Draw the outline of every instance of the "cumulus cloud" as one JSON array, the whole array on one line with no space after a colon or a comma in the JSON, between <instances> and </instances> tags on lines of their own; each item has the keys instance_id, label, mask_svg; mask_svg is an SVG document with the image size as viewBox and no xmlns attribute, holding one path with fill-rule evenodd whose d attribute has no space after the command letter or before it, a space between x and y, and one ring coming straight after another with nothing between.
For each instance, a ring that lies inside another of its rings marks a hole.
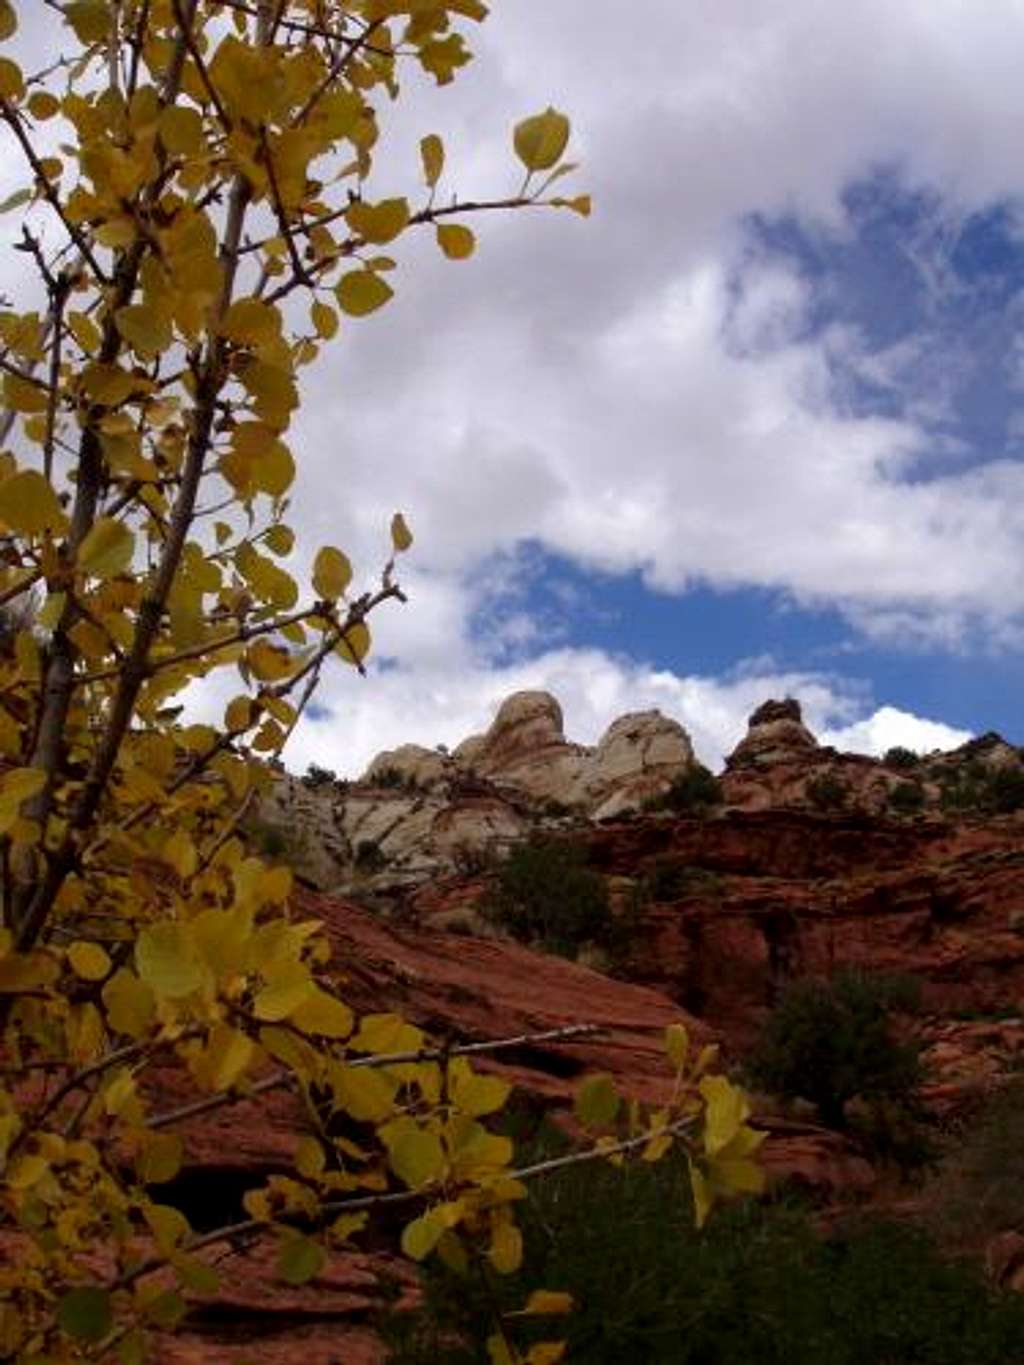
<instances>
[{"instance_id":1,"label":"cumulus cloud","mask_svg":"<svg viewBox=\"0 0 1024 1365\"><path fill-rule=\"evenodd\" d=\"M595 11L593 0L506 0L482 29L479 60L450 93L417 85L412 103L395 108L395 142L369 192L412 187L421 132L442 132L454 171L444 193L504 195L518 182L507 134L514 119L554 101L573 113L579 185L594 190L596 215L586 224L564 212L485 216L477 258L460 265L441 260L427 236L398 243L397 300L377 316L350 325L309 379L308 397L292 433L300 470L292 517L308 555L319 543L337 543L368 571L383 558L387 518L402 505L418 537L409 577L414 605L374 623L379 650L392 662L370 682L330 682L323 700L331 718L306 726L293 758L355 771L377 750L404 739L451 743L487 723L489 707L516 686L548 686L562 698L571 734L590 741L618 712L658 704L685 723L712 764L736 742L751 707L786 690L803 698L810 722L854 748L957 742L960 733L874 703L849 680L806 673L685 677L547 637L528 600L487 626L480 568L530 538L586 568L641 573L649 587L678 593L694 582L782 589L796 604L837 606L854 630L891 643L917 639L955 649L979 620L993 641L1017 641L1024 608L1024 465L999 450L957 451L940 425L950 407L925 334L881 345L857 327L815 327L830 281L758 242L751 223L786 214L840 241L859 230L844 196L852 183L885 166L901 185L927 190L945 232L992 203L1018 204L1024 184L1018 145L1019 58L1024 16L1015 0L966 7L958 0L865 0L857 6L722 0L712 6L645 0L641 25ZM946 245L907 243L933 292L952 287L939 265ZM854 402L858 381L909 399L883 416Z\"/></svg>"}]
</instances>

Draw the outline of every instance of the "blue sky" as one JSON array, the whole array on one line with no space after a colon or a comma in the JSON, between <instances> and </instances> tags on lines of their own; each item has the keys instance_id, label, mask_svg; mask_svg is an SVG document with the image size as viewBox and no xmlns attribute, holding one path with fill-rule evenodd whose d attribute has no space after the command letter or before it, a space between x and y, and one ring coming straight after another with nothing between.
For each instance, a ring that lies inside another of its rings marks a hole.
<instances>
[{"instance_id":1,"label":"blue sky","mask_svg":"<svg viewBox=\"0 0 1024 1365\"><path fill-rule=\"evenodd\" d=\"M505 0L486 27L478 60L452 98L417 94L397 141L434 126L466 167L457 187L509 188L508 126L553 99L573 115L577 186L594 192L595 215L585 223L560 214L488 220L478 254L456 279L425 251L413 254L404 301L353 339L344 364L349 401L326 394L304 427L318 452L341 441L359 509L330 503L330 480L314 481L300 506L315 537L340 526L369 559L391 506L403 505L418 537L406 571L411 607L377 625L381 664L367 684L343 678L294 756L330 755L342 771L403 740L450 744L487 725L500 698L518 687L548 687L562 700L569 736L592 743L619 712L656 706L680 719L714 767L742 735L750 710L769 695L795 694L820 738L855 750L948 747L989 728L1024 743L1017 702L1024 676L1024 343L1024 177L1018 143L1024 15L1012 0L994 0L981 11L947 0L867 1L853 12L792 0L768 8L747 0L685 6L649 0L644 34L624 54L620 35L593 24L586 0L545 7Z\"/></svg>"},{"instance_id":2,"label":"blue sky","mask_svg":"<svg viewBox=\"0 0 1024 1365\"><path fill-rule=\"evenodd\" d=\"M644 0L642 25L611 24L593 0L495 0L489 22L468 34L477 58L449 89L412 77L401 101L379 112L384 133L367 200L406 194L414 211L424 201L417 142L428 131L445 138L444 202L515 195L523 177L510 143L514 122L553 103L573 118L568 157L581 165L558 190L594 195L591 219L552 209L480 216L473 259L446 261L426 231L404 233L394 245L396 300L366 320L350 321L308 376L290 441L300 469L289 517L299 536L289 569L304 579L319 545L340 546L368 587L387 558L390 516L402 508L417 540L400 568L410 605L380 612L368 679L341 667L324 682L313 720L295 736L288 760L357 774L378 751L406 742L453 744L488 725L500 700L517 688L548 688L562 701L568 736L592 744L620 713L656 706L684 723L704 761L718 767L767 696L796 695L820 739L855 750L950 747L987 728L1024 743L1017 702L1024 679L1024 165L1021 151L1024 10L1018 0L863 0L851 7L806 0ZM52 59L54 11L26 5L20 42L26 61ZM217 719L237 683L224 677L196 691L194 708ZM11 250L0 293L27 288ZM0 167L0 196L18 187L13 167ZM13 214L0 227L12 243L20 227Z\"/></svg>"},{"instance_id":3,"label":"blue sky","mask_svg":"<svg viewBox=\"0 0 1024 1365\"><path fill-rule=\"evenodd\" d=\"M345 549L368 586L387 557L390 515L401 507L417 539L400 572L410 605L380 612L368 679L338 666L288 759L357 774L377 751L408 741L453 744L488 725L501 698L520 688L548 688L561 699L569 737L592 744L618 714L656 706L685 724L703 760L717 767L766 697L795 694L822 740L862 751L949 746L990 727L1024 743L1017 703L1024 677L1024 160L1020 155L1024 13L1018 0L863 0L851 7L806 0L644 0L642 25L609 24L593 0L495 0L491 19L469 38L477 59L444 91L418 80L383 118L383 150L365 197L422 196L417 140L430 131L446 140L443 200L515 194L522 176L509 137L515 121L555 103L573 118L569 157L582 165L559 189L594 194L591 219L552 209L478 218L474 259L445 261L427 232L406 233L394 244L396 300L371 318L350 322L309 376L290 442L300 467L290 519L300 539L289 568L302 578L320 544ZM224 678L197 693L195 708L216 717L235 684ZM50 55L41 20L27 6L24 43ZM17 292L16 258L10 251L6 288Z\"/></svg>"}]
</instances>

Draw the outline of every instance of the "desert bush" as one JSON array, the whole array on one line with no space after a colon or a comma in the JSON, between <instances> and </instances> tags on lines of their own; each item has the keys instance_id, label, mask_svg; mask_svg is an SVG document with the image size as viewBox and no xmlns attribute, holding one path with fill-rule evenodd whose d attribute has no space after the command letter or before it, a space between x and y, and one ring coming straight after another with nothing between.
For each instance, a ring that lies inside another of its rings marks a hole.
<instances>
[{"instance_id":1,"label":"desert bush","mask_svg":"<svg viewBox=\"0 0 1024 1365\"><path fill-rule=\"evenodd\" d=\"M602 876L586 866L584 854L570 843L556 840L531 840L514 848L499 870L480 907L486 915L521 941L536 943L552 951L571 956L585 943L606 944L614 928L607 890Z\"/></svg>"},{"instance_id":2,"label":"desert bush","mask_svg":"<svg viewBox=\"0 0 1024 1365\"><path fill-rule=\"evenodd\" d=\"M989 783L989 799L994 813L1008 813L1024 808L1024 768L997 768L992 774Z\"/></svg>"},{"instance_id":3,"label":"desert bush","mask_svg":"<svg viewBox=\"0 0 1024 1365\"><path fill-rule=\"evenodd\" d=\"M647 811L665 810L686 814L703 814L721 803L722 795L719 780L701 763L695 763L675 779L666 791L645 801L643 809Z\"/></svg>"},{"instance_id":4,"label":"desert bush","mask_svg":"<svg viewBox=\"0 0 1024 1365\"><path fill-rule=\"evenodd\" d=\"M316 789L328 786L334 786L338 781L336 771L311 763L302 779L304 785L312 789Z\"/></svg>"},{"instance_id":5,"label":"desert bush","mask_svg":"<svg viewBox=\"0 0 1024 1365\"><path fill-rule=\"evenodd\" d=\"M818 809L824 811L838 810L845 807L850 797L850 788L846 783L829 772L810 779L806 785L806 797Z\"/></svg>"},{"instance_id":6,"label":"desert bush","mask_svg":"<svg viewBox=\"0 0 1024 1365\"><path fill-rule=\"evenodd\" d=\"M990 1101L949 1147L928 1203L933 1206L936 1232L960 1244L981 1244L1002 1231L1019 1231L1024 1225L1024 1077L1015 1077L1003 1092Z\"/></svg>"},{"instance_id":7,"label":"desert bush","mask_svg":"<svg viewBox=\"0 0 1024 1365\"><path fill-rule=\"evenodd\" d=\"M856 1095L868 1100L884 1097L909 1102L921 1079L917 1045L895 1039L890 1015L894 1010L915 1008L918 992L917 983L907 978L869 975L858 970L845 970L828 979L801 979L789 985L766 1021L759 1044L746 1062L753 1081L780 1096L803 1099L815 1104L824 1123L844 1128L846 1103Z\"/></svg>"},{"instance_id":8,"label":"desert bush","mask_svg":"<svg viewBox=\"0 0 1024 1365\"><path fill-rule=\"evenodd\" d=\"M925 792L921 784L917 782L900 782L891 788L888 794L888 803L891 809L900 814L912 814L920 812L923 808L925 803Z\"/></svg>"},{"instance_id":9,"label":"desert bush","mask_svg":"<svg viewBox=\"0 0 1024 1365\"><path fill-rule=\"evenodd\" d=\"M669 1159L652 1168L640 1165L618 1174L606 1168L567 1169L530 1191L522 1210L524 1265L522 1278L501 1282L487 1274L461 1276L437 1263L425 1274L425 1307L414 1315L391 1314L384 1328L396 1365L484 1365L489 1359L476 1343L496 1295L502 1308L521 1305L529 1283L540 1282L572 1295L577 1310L567 1322L568 1360L594 1365L869 1365L929 1362L933 1365L1017 1365L1024 1360L1024 1303L989 1292L976 1268L944 1262L926 1235L887 1224L859 1223L823 1240L813 1233L806 1207L794 1201L746 1202L722 1212L698 1237L694 1229L684 1165Z\"/></svg>"},{"instance_id":10,"label":"desert bush","mask_svg":"<svg viewBox=\"0 0 1024 1365\"><path fill-rule=\"evenodd\" d=\"M894 746L887 750L883 758L883 762L887 767L906 770L916 768L921 762L919 755L913 751L902 746Z\"/></svg>"},{"instance_id":11,"label":"desert bush","mask_svg":"<svg viewBox=\"0 0 1024 1365\"><path fill-rule=\"evenodd\" d=\"M713 871L690 863L677 855L665 854L656 858L644 876L644 886L647 893L654 902L675 900L686 893L702 892L710 896L720 894L722 882L720 875Z\"/></svg>"}]
</instances>

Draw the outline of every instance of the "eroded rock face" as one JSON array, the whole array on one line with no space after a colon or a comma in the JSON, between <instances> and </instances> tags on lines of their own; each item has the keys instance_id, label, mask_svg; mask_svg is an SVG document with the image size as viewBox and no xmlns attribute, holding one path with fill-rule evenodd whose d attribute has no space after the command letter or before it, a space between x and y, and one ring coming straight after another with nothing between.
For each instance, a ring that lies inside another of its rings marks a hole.
<instances>
[{"instance_id":1,"label":"eroded rock face","mask_svg":"<svg viewBox=\"0 0 1024 1365\"><path fill-rule=\"evenodd\" d=\"M763 767L805 758L818 748L817 741L803 723L800 704L796 699L788 698L782 701L768 700L752 714L748 723L748 733L727 760L727 770L753 765Z\"/></svg>"},{"instance_id":2,"label":"eroded rock face","mask_svg":"<svg viewBox=\"0 0 1024 1365\"><path fill-rule=\"evenodd\" d=\"M288 847L279 850L308 882L325 891L342 892L362 886L406 885L504 851L534 829L571 812L579 818L607 819L638 808L647 798L659 794L694 763L693 749L683 726L653 710L619 717L594 749L566 740L560 703L546 691L516 692L502 703L489 730L464 740L451 755L410 743L377 755L357 783L310 783L282 776L272 794L262 802L257 822L272 828Z\"/></svg>"},{"instance_id":3,"label":"eroded rock face","mask_svg":"<svg viewBox=\"0 0 1024 1365\"><path fill-rule=\"evenodd\" d=\"M582 767L569 800L588 809L595 820L607 819L639 807L647 798L659 794L696 762L689 736L680 724L655 710L621 716L608 729Z\"/></svg>"}]
</instances>

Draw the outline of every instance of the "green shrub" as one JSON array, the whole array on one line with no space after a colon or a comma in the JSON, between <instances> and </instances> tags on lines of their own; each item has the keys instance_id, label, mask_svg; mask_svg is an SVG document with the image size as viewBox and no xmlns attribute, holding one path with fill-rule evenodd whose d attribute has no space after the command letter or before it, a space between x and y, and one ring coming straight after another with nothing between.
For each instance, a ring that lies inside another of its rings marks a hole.
<instances>
[{"instance_id":1,"label":"green shrub","mask_svg":"<svg viewBox=\"0 0 1024 1365\"><path fill-rule=\"evenodd\" d=\"M925 792L921 784L917 782L900 782L890 789L888 796L888 804L895 811L901 814L913 814L921 811L925 803Z\"/></svg>"},{"instance_id":2,"label":"green shrub","mask_svg":"<svg viewBox=\"0 0 1024 1365\"><path fill-rule=\"evenodd\" d=\"M646 801L643 807L645 811L667 810L687 814L701 814L722 803L722 795L719 780L701 763L695 763L673 781L667 791Z\"/></svg>"},{"instance_id":3,"label":"green shrub","mask_svg":"<svg viewBox=\"0 0 1024 1365\"><path fill-rule=\"evenodd\" d=\"M721 892L721 877L713 871L687 862L677 855L666 854L656 858L645 874L644 883L646 892L653 901L659 902L675 900L687 893L701 891L715 896Z\"/></svg>"},{"instance_id":4,"label":"green shrub","mask_svg":"<svg viewBox=\"0 0 1024 1365\"><path fill-rule=\"evenodd\" d=\"M357 843L354 853L354 865L359 871L371 874L381 871L386 865L387 859L377 840L365 839Z\"/></svg>"},{"instance_id":5,"label":"green shrub","mask_svg":"<svg viewBox=\"0 0 1024 1365\"><path fill-rule=\"evenodd\" d=\"M993 772L989 784L989 792L992 809L997 813L1008 813L1024 808L1024 768L999 768Z\"/></svg>"},{"instance_id":6,"label":"green shrub","mask_svg":"<svg viewBox=\"0 0 1024 1365\"><path fill-rule=\"evenodd\" d=\"M314 789L329 785L332 786L338 781L336 771L314 764L310 764L305 775L302 780L305 786Z\"/></svg>"},{"instance_id":7,"label":"green shrub","mask_svg":"<svg viewBox=\"0 0 1024 1365\"><path fill-rule=\"evenodd\" d=\"M551 951L571 956L586 942L605 945L614 933L614 922L603 877L585 865L585 856L580 850L565 842L537 839L516 846L503 864L480 906L485 914L521 941L537 943Z\"/></svg>"},{"instance_id":8,"label":"green shrub","mask_svg":"<svg viewBox=\"0 0 1024 1365\"><path fill-rule=\"evenodd\" d=\"M850 796L850 788L847 784L830 773L825 773L808 781L805 789L807 798L814 806L823 811L840 809L846 805Z\"/></svg>"},{"instance_id":9,"label":"green shrub","mask_svg":"<svg viewBox=\"0 0 1024 1365\"><path fill-rule=\"evenodd\" d=\"M913 751L902 746L894 746L887 750L882 761L888 767L904 770L916 768L920 763L920 756Z\"/></svg>"},{"instance_id":10,"label":"green shrub","mask_svg":"<svg viewBox=\"0 0 1024 1365\"><path fill-rule=\"evenodd\" d=\"M949 1151L937 1182L936 1197L927 1202L934 1205L937 1230L958 1242L983 1243L1000 1232L1024 1228L1024 1078L1016 1078L985 1109Z\"/></svg>"},{"instance_id":11,"label":"green shrub","mask_svg":"<svg viewBox=\"0 0 1024 1365\"><path fill-rule=\"evenodd\" d=\"M899 1042L893 1037L889 1015L894 1008L911 1008L916 1004L917 984L905 978L873 976L848 969L829 979L803 979L792 984L784 993L764 1026L760 1042L746 1064L756 1084L780 1096L805 1099L815 1105L824 1123L844 1128L846 1103L856 1095L867 1100L888 1097L910 1101L922 1076L916 1044Z\"/></svg>"},{"instance_id":12,"label":"green shrub","mask_svg":"<svg viewBox=\"0 0 1024 1365\"><path fill-rule=\"evenodd\" d=\"M531 1186L520 1216L524 1237L524 1265L519 1275L462 1278L434 1260L424 1269L424 1307L416 1315L391 1314L383 1327L397 1365L485 1365L493 1310L516 1311L536 1286L570 1292L578 1307L565 1319L537 1319L529 1329L535 1339L567 1338L566 1361L590 1365L976 1365L1019 1365L1024 1359L1024 1303L992 1294L974 1270L942 1260L924 1235L890 1225L858 1224L825 1241L814 1235L805 1210L793 1204L746 1203L719 1210L700 1233L694 1229L685 1165L669 1156L654 1166L639 1163L620 1171L593 1165L570 1167Z\"/></svg>"}]
</instances>

